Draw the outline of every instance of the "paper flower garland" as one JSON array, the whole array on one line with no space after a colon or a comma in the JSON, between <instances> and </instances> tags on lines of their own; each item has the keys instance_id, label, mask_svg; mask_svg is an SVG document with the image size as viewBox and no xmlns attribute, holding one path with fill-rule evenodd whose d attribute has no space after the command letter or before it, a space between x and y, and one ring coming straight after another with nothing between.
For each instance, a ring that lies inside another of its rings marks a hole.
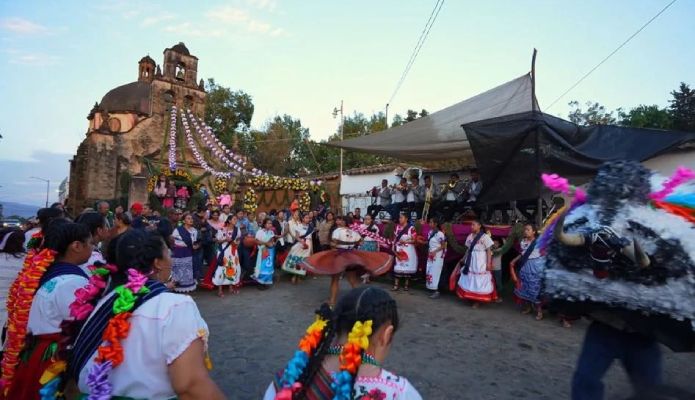
<instances>
[{"instance_id":1,"label":"paper flower garland","mask_svg":"<svg viewBox=\"0 0 695 400\"><path fill-rule=\"evenodd\" d=\"M213 176L218 177L231 178L234 174L230 172L224 172L218 171L213 169L202 156L199 151L191 134L191 132L185 112L181 114L181 119L185 134L188 145L192 152L196 161L203 167L203 169L212 174Z\"/></svg>"},{"instance_id":2,"label":"paper flower garland","mask_svg":"<svg viewBox=\"0 0 695 400\"><path fill-rule=\"evenodd\" d=\"M214 181L214 184L213 188L215 193L221 193L226 189L228 188L228 182L225 178L221 177L216 177Z\"/></svg>"},{"instance_id":3,"label":"paper flower garland","mask_svg":"<svg viewBox=\"0 0 695 400\"><path fill-rule=\"evenodd\" d=\"M177 110L176 106L172 106L170 114L170 120L169 143L169 150L168 154L169 170L172 171L176 170L177 166L176 161L176 142L177 120Z\"/></svg>"}]
</instances>

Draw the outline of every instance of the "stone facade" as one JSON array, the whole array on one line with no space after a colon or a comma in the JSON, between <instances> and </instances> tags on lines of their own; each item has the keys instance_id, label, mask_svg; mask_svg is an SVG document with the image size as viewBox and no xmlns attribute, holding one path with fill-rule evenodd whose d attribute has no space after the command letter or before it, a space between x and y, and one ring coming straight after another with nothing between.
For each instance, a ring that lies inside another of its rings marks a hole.
<instances>
[{"instance_id":1,"label":"stone facade","mask_svg":"<svg viewBox=\"0 0 695 400\"><path fill-rule=\"evenodd\" d=\"M147 198L146 185L139 184L149 177L144 158L157 163L162 159L165 165L168 148L168 113L172 105L185 109L190 109L197 115L204 115L206 95L202 79L197 83L198 58L192 55L182 42L164 50L164 60L161 66L148 56L142 58L138 64L138 80L111 90L105 95L100 103L96 103L88 116L88 127L85 138L79 146L75 155L70 162L69 196L67 206L75 213L86 207L93 207L96 201L128 198L130 203ZM201 175L204 171L195 161L191 151L187 148L185 157L194 175Z\"/></svg>"}]
</instances>

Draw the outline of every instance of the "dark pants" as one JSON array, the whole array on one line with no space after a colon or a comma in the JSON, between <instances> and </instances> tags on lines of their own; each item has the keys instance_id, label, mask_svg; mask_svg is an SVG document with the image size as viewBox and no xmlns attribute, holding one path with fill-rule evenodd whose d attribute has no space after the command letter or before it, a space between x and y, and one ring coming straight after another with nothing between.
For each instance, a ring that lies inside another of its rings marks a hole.
<instances>
[{"instance_id":1,"label":"dark pants","mask_svg":"<svg viewBox=\"0 0 695 400\"><path fill-rule=\"evenodd\" d=\"M413 212L415 212L416 216L416 220L419 220L422 216L422 212L424 207L424 203L410 202L407 203L408 214L408 218L410 219Z\"/></svg>"},{"instance_id":2,"label":"dark pants","mask_svg":"<svg viewBox=\"0 0 695 400\"><path fill-rule=\"evenodd\" d=\"M388 207L385 209L389 212L392 221L397 221L403 205L404 203L400 202L402 203L394 203L392 204Z\"/></svg>"},{"instance_id":3,"label":"dark pants","mask_svg":"<svg viewBox=\"0 0 695 400\"><path fill-rule=\"evenodd\" d=\"M369 205L367 209L367 214L372 216L373 218L381 211L386 209L386 208L380 205Z\"/></svg>"},{"instance_id":4,"label":"dark pants","mask_svg":"<svg viewBox=\"0 0 695 400\"><path fill-rule=\"evenodd\" d=\"M636 334L618 330L600 322L593 322L587 330L583 345L572 381L572 400L600 400L604 398L604 386L602 382L602 378L615 359L620 359L636 391L645 390L660 384L662 380L662 361L660 349L655 340Z\"/></svg>"},{"instance_id":5,"label":"dark pants","mask_svg":"<svg viewBox=\"0 0 695 400\"><path fill-rule=\"evenodd\" d=\"M193 275L194 279L201 279L204 277L203 264L204 252L202 248L193 251L192 259L193 265Z\"/></svg>"}]
</instances>

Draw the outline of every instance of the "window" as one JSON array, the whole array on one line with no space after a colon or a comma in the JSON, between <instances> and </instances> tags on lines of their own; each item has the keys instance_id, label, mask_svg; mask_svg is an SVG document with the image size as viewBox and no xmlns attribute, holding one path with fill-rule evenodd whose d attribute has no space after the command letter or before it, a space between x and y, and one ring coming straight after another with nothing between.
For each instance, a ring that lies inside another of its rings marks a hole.
<instances>
[{"instance_id":1,"label":"window","mask_svg":"<svg viewBox=\"0 0 695 400\"><path fill-rule=\"evenodd\" d=\"M166 111L171 111L171 107L174 105L174 93L171 91L165 91L162 96L166 106Z\"/></svg>"},{"instance_id":2,"label":"window","mask_svg":"<svg viewBox=\"0 0 695 400\"><path fill-rule=\"evenodd\" d=\"M177 80L185 80L185 65L182 63L180 63L176 65L175 76Z\"/></svg>"}]
</instances>

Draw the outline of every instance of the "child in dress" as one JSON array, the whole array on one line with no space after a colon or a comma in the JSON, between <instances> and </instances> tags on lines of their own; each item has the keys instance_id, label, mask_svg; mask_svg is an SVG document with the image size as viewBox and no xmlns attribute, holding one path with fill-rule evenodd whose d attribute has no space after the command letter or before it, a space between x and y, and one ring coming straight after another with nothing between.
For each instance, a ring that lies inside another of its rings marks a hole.
<instances>
[{"instance_id":1,"label":"child in dress","mask_svg":"<svg viewBox=\"0 0 695 400\"><path fill-rule=\"evenodd\" d=\"M187 204L190 197L190 195L186 186L180 186L177 192L176 193L176 208L182 209L186 209Z\"/></svg>"},{"instance_id":2,"label":"child in dress","mask_svg":"<svg viewBox=\"0 0 695 400\"><path fill-rule=\"evenodd\" d=\"M176 192L177 192L175 184L172 182L170 182L167 189L165 197L162 204L165 209L169 209L174 207L174 203L176 196Z\"/></svg>"},{"instance_id":3,"label":"child in dress","mask_svg":"<svg viewBox=\"0 0 695 400\"><path fill-rule=\"evenodd\" d=\"M227 189L223 190L223 194L218 197L218 200L220 207L224 207L226 205L231 207L232 203L232 197Z\"/></svg>"},{"instance_id":4,"label":"child in dress","mask_svg":"<svg viewBox=\"0 0 695 400\"><path fill-rule=\"evenodd\" d=\"M325 303L317 313L317 320L307 331L309 340L302 339L303 344L290 363L288 373L280 372L266 390L263 400L286 399L359 399L422 400L421 396L406 378L393 374L382 367L391 347L394 336L399 327L399 319L396 302L384 290L370 286L354 289L341 298L333 311ZM320 339L312 345L305 346L317 335Z\"/></svg>"}]
</instances>

